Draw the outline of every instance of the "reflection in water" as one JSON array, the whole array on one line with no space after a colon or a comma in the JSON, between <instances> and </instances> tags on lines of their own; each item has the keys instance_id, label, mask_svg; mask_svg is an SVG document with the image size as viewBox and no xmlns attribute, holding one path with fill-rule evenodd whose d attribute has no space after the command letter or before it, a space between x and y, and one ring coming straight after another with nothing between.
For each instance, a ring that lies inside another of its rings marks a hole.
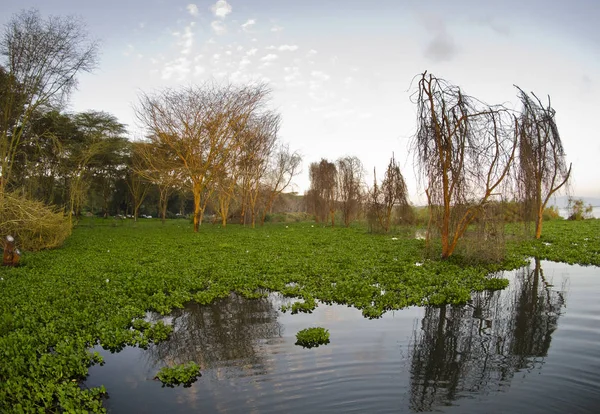
<instances>
[{"instance_id":1,"label":"reflection in water","mask_svg":"<svg viewBox=\"0 0 600 414\"><path fill-rule=\"evenodd\" d=\"M263 344L266 342L276 340L281 337L282 327L277 320L278 314L270 300L266 298L250 300L234 294L206 306L190 303L183 309L174 311L169 318L175 330L169 340L151 346L145 353L153 365L176 364L194 361L200 365L202 370L218 367L226 369L219 370L218 375L226 375L229 370L237 371L234 375L240 376L240 369L247 375L265 374ZM154 319L159 319L161 315L153 315Z\"/></svg>"},{"instance_id":2,"label":"reflection in water","mask_svg":"<svg viewBox=\"0 0 600 414\"><path fill-rule=\"evenodd\" d=\"M415 411L428 411L433 408L451 404L462 396L474 393L486 393L492 390L501 390L506 386L517 371L534 369L542 364L550 346L551 336L555 330L565 302L562 293L551 289L544 276L539 259L535 259L533 269L529 266L518 271L507 292L481 292L474 295L471 305L463 307L444 306L426 308L420 332L414 332L412 349L410 399L410 408Z\"/></svg>"}]
</instances>

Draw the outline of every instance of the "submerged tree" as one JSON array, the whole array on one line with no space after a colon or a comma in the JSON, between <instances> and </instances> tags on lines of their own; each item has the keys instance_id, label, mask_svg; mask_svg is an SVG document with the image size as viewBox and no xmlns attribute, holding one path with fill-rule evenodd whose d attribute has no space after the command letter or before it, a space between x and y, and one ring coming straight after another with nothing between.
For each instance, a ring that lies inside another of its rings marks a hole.
<instances>
[{"instance_id":1,"label":"submerged tree","mask_svg":"<svg viewBox=\"0 0 600 414\"><path fill-rule=\"evenodd\" d=\"M426 193L430 210L429 235L433 227L438 230L441 238L442 258L447 258L453 254L459 240L482 209L495 196L500 196L501 185L507 176L514 158L516 146L516 119L503 107L490 106L462 93L460 88L425 72L420 77L417 91L413 96L417 105L417 132L412 144L418 166L424 176Z\"/></svg>"},{"instance_id":2,"label":"submerged tree","mask_svg":"<svg viewBox=\"0 0 600 414\"><path fill-rule=\"evenodd\" d=\"M555 120L555 111L551 105L549 96L547 106L544 106L539 98L532 93L533 98L517 87L523 108L519 120L519 179L520 193L526 209L525 218L531 220L535 220L536 225L535 238L539 239L542 231L543 217L543 212L551 196L567 184L571 173L571 163L567 169L565 158L565 154Z\"/></svg>"}]
</instances>

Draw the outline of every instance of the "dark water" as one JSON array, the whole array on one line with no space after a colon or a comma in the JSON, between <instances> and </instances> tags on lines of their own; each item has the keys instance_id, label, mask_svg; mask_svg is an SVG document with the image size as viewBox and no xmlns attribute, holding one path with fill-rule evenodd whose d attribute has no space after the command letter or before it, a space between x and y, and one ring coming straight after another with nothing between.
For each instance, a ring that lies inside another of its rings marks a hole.
<instances>
[{"instance_id":1,"label":"dark water","mask_svg":"<svg viewBox=\"0 0 600 414\"><path fill-rule=\"evenodd\" d=\"M575 266L533 260L530 266L507 275L511 281L509 288L500 292L475 294L470 305L462 307L411 308L386 314L379 320L365 320L358 310L344 306L320 304L313 314L284 315L277 310L287 300L275 295L263 300L247 300L234 295L209 306L190 305L166 318L176 327L172 338L145 351L130 347L117 354L101 351L107 364L91 368L86 386L106 385L109 395L106 406L111 413L186 413L191 412L258 413L354 412L360 413L407 412L492 413L600 413L600 268ZM202 367L202 376L189 388L162 388L161 383L152 379L161 366L196 361ZM330 330L331 344L307 350L294 345L296 332L310 326L322 326Z\"/></svg>"}]
</instances>

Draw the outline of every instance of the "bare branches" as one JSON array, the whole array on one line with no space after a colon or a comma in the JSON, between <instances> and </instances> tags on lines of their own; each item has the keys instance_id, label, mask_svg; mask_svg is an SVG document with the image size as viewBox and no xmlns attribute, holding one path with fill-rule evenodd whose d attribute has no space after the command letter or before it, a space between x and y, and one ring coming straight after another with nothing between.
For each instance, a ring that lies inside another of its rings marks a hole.
<instances>
[{"instance_id":1,"label":"bare branches","mask_svg":"<svg viewBox=\"0 0 600 414\"><path fill-rule=\"evenodd\" d=\"M504 107L490 106L466 95L459 88L433 76L423 73L418 83L418 88L413 97L417 107L417 132L412 145L420 171L425 180L425 188L432 216L430 222L439 229L442 241L442 257L449 257L469 225L478 215L485 203L499 190L500 186L507 177L516 149L515 119Z\"/></svg>"},{"instance_id":2,"label":"bare branches","mask_svg":"<svg viewBox=\"0 0 600 414\"><path fill-rule=\"evenodd\" d=\"M175 90L167 89L154 95L142 94L136 112L138 119L147 128L151 142L156 146L168 148L191 183L195 206L194 229L198 230L206 204L209 185L215 181L218 174L225 173L225 167L233 155L239 155L242 149L268 141L277 133L279 118L274 114L266 115L263 109L270 92L266 85L260 84L242 86L220 85L210 81L198 86L190 86Z\"/></svg>"},{"instance_id":3,"label":"bare branches","mask_svg":"<svg viewBox=\"0 0 600 414\"><path fill-rule=\"evenodd\" d=\"M519 92L519 97L523 106L519 119L518 135L519 139L519 167L518 172L520 197L525 206L525 218L536 220L536 238L541 237L543 211L552 195L561 189L569 181L571 170L571 165L567 168L565 160L565 153L555 120L555 111L551 106L549 96L547 106L534 94L529 95L515 85Z\"/></svg>"},{"instance_id":4,"label":"bare branches","mask_svg":"<svg viewBox=\"0 0 600 414\"><path fill-rule=\"evenodd\" d=\"M7 25L0 41L0 53L3 57L0 68L3 73L1 120L0 141L0 167L3 178L0 182L0 193L4 192L4 186L10 183L13 165L20 146L24 130L28 125L33 113L41 107L62 105L76 85L76 75L82 71L90 72L95 66L97 59L98 44L88 39L82 23L71 17L50 17L44 20L36 10L27 10L15 15Z\"/></svg>"}]
</instances>

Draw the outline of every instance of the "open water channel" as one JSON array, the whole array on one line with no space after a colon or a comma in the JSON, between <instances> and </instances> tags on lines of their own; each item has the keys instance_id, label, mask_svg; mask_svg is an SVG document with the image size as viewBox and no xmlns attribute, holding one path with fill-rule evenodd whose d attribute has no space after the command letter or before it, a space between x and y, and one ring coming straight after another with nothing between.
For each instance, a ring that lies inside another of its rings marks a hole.
<instances>
[{"instance_id":1,"label":"open water channel","mask_svg":"<svg viewBox=\"0 0 600 414\"><path fill-rule=\"evenodd\" d=\"M171 339L147 349L129 348L115 354L99 349L106 362L104 366L92 366L85 386L105 385L110 396L104 403L110 413L304 413L308 412L347 413L426 412L469 413L600 413L600 268L576 266L533 260L529 266L503 275L511 280L509 287L503 291L475 293L470 304L462 307L414 307L385 314L380 320L363 319L360 311L346 306L320 304L312 314L282 314L278 308L289 300L277 294L258 300L248 300L235 295L206 306L191 304L164 319L176 328ZM162 366L195 361L201 366L202 376L190 387L165 388L153 378ZM295 333L309 326L322 326L330 331L330 344L309 350L295 345Z\"/></svg>"}]
</instances>

